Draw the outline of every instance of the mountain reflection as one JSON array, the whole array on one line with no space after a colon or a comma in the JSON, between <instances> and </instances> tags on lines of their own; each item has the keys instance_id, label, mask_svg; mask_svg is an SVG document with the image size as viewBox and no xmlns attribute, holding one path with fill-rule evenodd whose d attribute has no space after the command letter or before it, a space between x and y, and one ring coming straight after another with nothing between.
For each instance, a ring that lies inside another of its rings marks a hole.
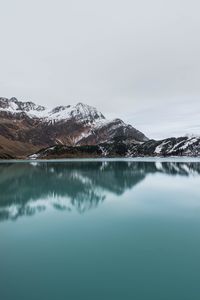
<instances>
[{"instance_id":1,"label":"mountain reflection","mask_svg":"<svg viewBox=\"0 0 200 300\"><path fill-rule=\"evenodd\" d=\"M138 162L116 161L96 161L86 162L45 162L39 163L35 162L21 163L8 163L0 164L0 221L10 219L14 220L23 215L31 216L37 212L45 210L49 206L59 210L65 210L70 211L74 209L81 213L96 207L99 203L103 202L106 198L107 193L112 193L118 195L122 195L127 189L131 189L145 178L147 174L152 174L158 172L165 173L171 175L183 175L188 176L193 173L200 174L200 164L196 163L161 162Z\"/></svg>"}]
</instances>

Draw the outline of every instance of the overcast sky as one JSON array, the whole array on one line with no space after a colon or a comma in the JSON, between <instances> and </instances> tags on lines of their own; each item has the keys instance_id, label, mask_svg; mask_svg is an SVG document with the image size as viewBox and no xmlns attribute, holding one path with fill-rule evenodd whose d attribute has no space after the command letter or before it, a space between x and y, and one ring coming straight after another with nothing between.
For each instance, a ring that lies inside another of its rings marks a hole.
<instances>
[{"instance_id":1,"label":"overcast sky","mask_svg":"<svg viewBox=\"0 0 200 300\"><path fill-rule=\"evenodd\" d=\"M50 106L74 104L80 101L95 106L106 115L122 118L144 132L149 137L158 138L189 133L200 134L200 16L200 2L196 0L89 0L0 0L0 96L10 97L14 96L22 100L31 100L38 103Z\"/></svg>"}]
</instances>

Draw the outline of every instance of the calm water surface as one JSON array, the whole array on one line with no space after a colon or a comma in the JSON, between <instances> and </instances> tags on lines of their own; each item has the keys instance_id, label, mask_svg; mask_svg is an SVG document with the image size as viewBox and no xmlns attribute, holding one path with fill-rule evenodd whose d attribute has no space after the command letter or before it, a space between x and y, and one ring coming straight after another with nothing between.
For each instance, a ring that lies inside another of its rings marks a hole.
<instances>
[{"instance_id":1,"label":"calm water surface","mask_svg":"<svg viewBox=\"0 0 200 300\"><path fill-rule=\"evenodd\" d=\"M154 300L200 300L200 162L180 162L84 161L67 162L50 162L4 163L0 164L0 299L5 300L77 300L105 300L119 299Z\"/></svg>"}]
</instances>

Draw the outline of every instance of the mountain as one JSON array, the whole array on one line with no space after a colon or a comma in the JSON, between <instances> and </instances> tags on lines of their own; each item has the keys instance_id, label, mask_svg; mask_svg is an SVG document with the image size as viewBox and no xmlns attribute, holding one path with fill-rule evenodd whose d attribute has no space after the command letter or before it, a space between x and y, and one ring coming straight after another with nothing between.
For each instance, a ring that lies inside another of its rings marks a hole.
<instances>
[{"instance_id":1,"label":"mountain","mask_svg":"<svg viewBox=\"0 0 200 300\"><path fill-rule=\"evenodd\" d=\"M190 136L175 138L170 138L158 141L150 140L141 132L119 119L109 120L100 112L94 107L81 103L75 105L59 106L52 109L47 108L29 101L25 102L19 101L15 98L0 98L0 158L50 158L103 157L127 157L150 156L200 156L200 137Z\"/></svg>"},{"instance_id":2,"label":"mountain","mask_svg":"<svg viewBox=\"0 0 200 300\"><path fill-rule=\"evenodd\" d=\"M43 149L34 154L29 157L32 159L70 158L83 157L92 157L96 158L107 157L152 157L161 156L165 157L174 156L191 156L195 157L200 156L200 137L181 137L179 138L169 138L161 141L149 140L145 142L141 143L131 141L122 141L110 143L102 143L97 145L69 146L57 145L49 148Z\"/></svg>"},{"instance_id":3,"label":"mountain","mask_svg":"<svg viewBox=\"0 0 200 300\"><path fill-rule=\"evenodd\" d=\"M129 148L129 155L132 156L191 156L195 157L200 156L200 137L190 136L183 136L185 137L174 138L170 138L158 141L152 140L150 140L146 142L141 145L134 145L132 144Z\"/></svg>"},{"instance_id":4,"label":"mountain","mask_svg":"<svg viewBox=\"0 0 200 300\"><path fill-rule=\"evenodd\" d=\"M120 119L109 120L100 112L94 107L81 103L76 105L58 106L52 109L47 108L29 101L25 102L19 101L15 98L8 99L6 98L0 98L0 158L24 157L38 151L39 149L56 145L75 146L88 145L95 145L103 143L110 143L117 140L127 141L141 144L149 139L142 133L130 125L126 124Z\"/></svg>"}]
</instances>

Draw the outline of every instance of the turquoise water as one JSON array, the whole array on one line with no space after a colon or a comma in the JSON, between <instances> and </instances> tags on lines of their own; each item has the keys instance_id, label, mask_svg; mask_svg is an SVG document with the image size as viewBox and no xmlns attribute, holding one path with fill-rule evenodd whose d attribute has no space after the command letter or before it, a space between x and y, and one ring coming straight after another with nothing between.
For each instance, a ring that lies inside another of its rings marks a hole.
<instances>
[{"instance_id":1,"label":"turquoise water","mask_svg":"<svg viewBox=\"0 0 200 300\"><path fill-rule=\"evenodd\" d=\"M107 300L117 299L156 300L193 300L200 299L200 162L183 162L113 161L87 161L4 163L0 164L0 299L5 300L50 300L75 299L87 300L94 299Z\"/></svg>"}]
</instances>

